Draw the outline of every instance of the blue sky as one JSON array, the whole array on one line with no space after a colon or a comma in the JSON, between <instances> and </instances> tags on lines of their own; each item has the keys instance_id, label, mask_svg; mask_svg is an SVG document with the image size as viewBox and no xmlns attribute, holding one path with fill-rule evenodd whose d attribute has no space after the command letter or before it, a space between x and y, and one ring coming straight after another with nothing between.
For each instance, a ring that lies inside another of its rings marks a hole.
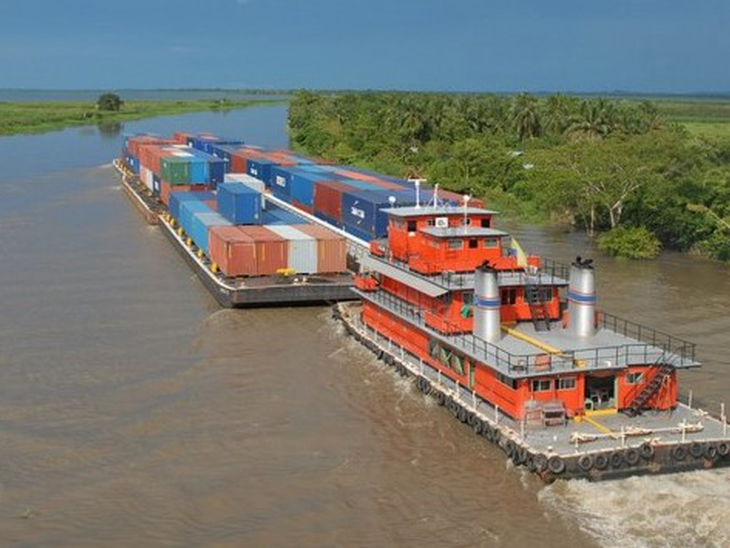
<instances>
[{"instance_id":1,"label":"blue sky","mask_svg":"<svg viewBox=\"0 0 730 548\"><path fill-rule=\"evenodd\" d=\"M512 91L582 91L707 92L730 91L730 31L730 0L713 0L321 0L0 0L0 87L45 88L169 88L173 87L284 88L288 87Z\"/></svg>"}]
</instances>

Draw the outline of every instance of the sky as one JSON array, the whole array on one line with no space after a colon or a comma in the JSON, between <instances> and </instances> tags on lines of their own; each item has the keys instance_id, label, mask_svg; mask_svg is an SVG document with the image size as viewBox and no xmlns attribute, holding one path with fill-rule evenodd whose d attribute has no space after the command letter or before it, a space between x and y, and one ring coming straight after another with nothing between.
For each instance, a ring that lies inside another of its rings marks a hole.
<instances>
[{"instance_id":1,"label":"sky","mask_svg":"<svg viewBox=\"0 0 730 548\"><path fill-rule=\"evenodd\" d=\"M0 0L0 88L80 89L233 88L399 89L461 91L574 91L579 92L624 91L681 93L730 91L730 0L177 0Z\"/></svg>"}]
</instances>

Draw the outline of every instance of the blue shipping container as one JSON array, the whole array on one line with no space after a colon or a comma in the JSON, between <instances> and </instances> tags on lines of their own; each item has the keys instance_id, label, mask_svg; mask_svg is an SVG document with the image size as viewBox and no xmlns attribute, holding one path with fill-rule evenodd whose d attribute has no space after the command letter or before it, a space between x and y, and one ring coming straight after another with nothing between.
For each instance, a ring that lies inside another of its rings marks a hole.
<instances>
[{"instance_id":1,"label":"blue shipping container","mask_svg":"<svg viewBox=\"0 0 730 548\"><path fill-rule=\"evenodd\" d=\"M214 211L206 204L197 200L188 200L182 202L180 205L180 217L178 221L184 232L190 236L191 223L193 214L198 213L214 213Z\"/></svg>"},{"instance_id":2,"label":"blue shipping container","mask_svg":"<svg viewBox=\"0 0 730 548\"><path fill-rule=\"evenodd\" d=\"M232 223L237 224L260 224L262 221L262 195L254 189L246 185L238 183L221 183L218 187L217 198L218 212Z\"/></svg>"},{"instance_id":3,"label":"blue shipping container","mask_svg":"<svg viewBox=\"0 0 730 548\"><path fill-rule=\"evenodd\" d=\"M215 195L211 192L207 191L201 192L189 192L178 191L170 193L169 200L168 211L173 218L179 221L180 219L180 207L183 202L194 200L201 202L215 199Z\"/></svg>"},{"instance_id":4,"label":"blue shipping container","mask_svg":"<svg viewBox=\"0 0 730 548\"><path fill-rule=\"evenodd\" d=\"M369 234L371 238L383 237L387 235L388 216L382 210L393 206L388 199L392 196L396 198L395 206L413 205L413 201L409 199L409 192L392 191L388 190L384 192L357 191L342 192L342 222L345 227L352 227L365 234Z\"/></svg>"},{"instance_id":5,"label":"blue shipping container","mask_svg":"<svg viewBox=\"0 0 730 548\"><path fill-rule=\"evenodd\" d=\"M191 217L188 228L186 232L193 241L203 252L207 256L209 252L209 228L217 226L233 226L230 222L217 213L213 212L206 213L202 212L194 212Z\"/></svg>"},{"instance_id":6,"label":"blue shipping container","mask_svg":"<svg viewBox=\"0 0 730 548\"><path fill-rule=\"evenodd\" d=\"M274 163L265 159L255 158L248 158L246 164L248 174L263 181L268 188L271 187L271 171Z\"/></svg>"}]
</instances>

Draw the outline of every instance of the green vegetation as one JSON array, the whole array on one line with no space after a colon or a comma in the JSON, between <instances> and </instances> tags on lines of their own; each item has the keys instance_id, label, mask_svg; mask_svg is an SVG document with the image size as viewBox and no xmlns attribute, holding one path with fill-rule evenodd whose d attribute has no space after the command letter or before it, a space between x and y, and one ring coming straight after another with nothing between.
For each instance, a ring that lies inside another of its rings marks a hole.
<instances>
[{"instance_id":1,"label":"green vegetation","mask_svg":"<svg viewBox=\"0 0 730 548\"><path fill-rule=\"evenodd\" d=\"M619 226L602 235L599 239L599 248L610 254L621 258L634 259L648 259L655 258L659 253L661 248L661 244L654 234L644 227L624 226Z\"/></svg>"},{"instance_id":2,"label":"green vegetation","mask_svg":"<svg viewBox=\"0 0 730 548\"><path fill-rule=\"evenodd\" d=\"M112 93L105 93L100 95L97 101L97 108L102 111L120 111L124 103L122 99L116 94Z\"/></svg>"},{"instance_id":3,"label":"green vegetation","mask_svg":"<svg viewBox=\"0 0 730 548\"><path fill-rule=\"evenodd\" d=\"M625 256L653 253L652 238L644 237L647 230L666 248L697 251L721 259L730 258L730 138L686 129L680 120L695 120L698 125L725 115L729 103L700 101L696 104L596 98L584 99L562 95L539 98L524 94L515 96L395 93L326 93L298 92L292 100L288 116L294 146L312 154L400 176L418 176L449 189L487 198L491 205L530 220L568 222L593 234L607 230L615 230L605 245ZM646 231L617 230L621 227L642 227Z\"/></svg>"},{"instance_id":4,"label":"green vegetation","mask_svg":"<svg viewBox=\"0 0 730 548\"><path fill-rule=\"evenodd\" d=\"M93 124L108 124L163 115L169 115L208 110L229 110L264 104L282 104L282 101L260 100L248 100L238 101L221 99L217 100L172 101L137 101L123 102L118 110L104 109L92 103L71 101L59 102L0 102L0 136L27 133L37 133L61 129L66 127Z\"/></svg>"}]
</instances>

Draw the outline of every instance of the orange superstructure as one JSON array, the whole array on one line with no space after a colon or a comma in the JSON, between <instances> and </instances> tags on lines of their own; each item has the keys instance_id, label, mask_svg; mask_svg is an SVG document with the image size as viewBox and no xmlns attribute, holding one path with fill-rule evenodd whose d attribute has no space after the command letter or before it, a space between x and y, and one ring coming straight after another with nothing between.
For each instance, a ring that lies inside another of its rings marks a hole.
<instances>
[{"instance_id":1,"label":"orange superstructure","mask_svg":"<svg viewBox=\"0 0 730 548\"><path fill-rule=\"evenodd\" d=\"M507 233L493 228L494 211L470 207L439 207L390 208L388 240L372 242L370 255L362 260L355 286L363 300L361 321L435 369L517 420L539 415L543 408L560 409L565 418L597 412L623 411L635 415L646 409L669 409L677 405L677 368L695 366L693 345L597 310L593 264L578 258L570 267L525 254Z\"/></svg>"}]
</instances>

